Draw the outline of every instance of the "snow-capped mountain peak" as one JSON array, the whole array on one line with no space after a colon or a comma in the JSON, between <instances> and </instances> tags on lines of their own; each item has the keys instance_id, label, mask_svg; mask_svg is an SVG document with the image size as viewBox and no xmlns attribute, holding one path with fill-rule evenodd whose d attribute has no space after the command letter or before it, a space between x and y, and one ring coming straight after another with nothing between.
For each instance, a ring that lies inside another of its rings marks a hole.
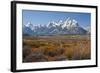
<instances>
[{"instance_id":1,"label":"snow-capped mountain peak","mask_svg":"<svg viewBox=\"0 0 100 73\"><path fill-rule=\"evenodd\" d=\"M32 27L34 25L30 22L29 22L24 26L28 27Z\"/></svg>"},{"instance_id":2,"label":"snow-capped mountain peak","mask_svg":"<svg viewBox=\"0 0 100 73\"><path fill-rule=\"evenodd\" d=\"M74 19L72 21L72 26L74 27L78 27L79 26L77 21Z\"/></svg>"},{"instance_id":3,"label":"snow-capped mountain peak","mask_svg":"<svg viewBox=\"0 0 100 73\"><path fill-rule=\"evenodd\" d=\"M31 29L32 31L34 27L32 23L30 22L29 22L25 25L24 26Z\"/></svg>"},{"instance_id":4,"label":"snow-capped mountain peak","mask_svg":"<svg viewBox=\"0 0 100 73\"><path fill-rule=\"evenodd\" d=\"M56 22L52 21L53 22L49 22L47 26L48 27L56 27L58 24Z\"/></svg>"},{"instance_id":5,"label":"snow-capped mountain peak","mask_svg":"<svg viewBox=\"0 0 100 73\"><path fill-rule=\"evenodd\" d=\"M38 24L39 25L34 25L30 22L29 22L23 27L27 27L28 28L23 29L25 28L22 29L24 30L23 33L25 31L25 33L35 35L48 35L61 34L85 34L88 32L78 24L78 20L77 22L76 20L69 17L64 21L62 20L57 21L59 22L52 21L47 24L48 25L44 25ZM26 30L24 29L28 29Z\"/></svg>"},{"instance_id":6,"label":"snow-capped mountain peak","mask_svg":"<svg viewBox=\"0 0 100 73\"><path fill-rule=\"evenodd\" d=\"M62 26L63 25L63 21L61 20L58 21L58 26Z\"/></svg>"},{"instance_id":7,"label":"snow-capped mountain peak","mask_svg":"<svg viewBox=\"0 0 100 73\"><path fill-rule=\"evenodd\" d=\"M69 16L65 21L62 27L62 28L66 28L69 29L73 27L78 27L78 23L75 19L71 19Z\"/></svg>"}]
</instances>

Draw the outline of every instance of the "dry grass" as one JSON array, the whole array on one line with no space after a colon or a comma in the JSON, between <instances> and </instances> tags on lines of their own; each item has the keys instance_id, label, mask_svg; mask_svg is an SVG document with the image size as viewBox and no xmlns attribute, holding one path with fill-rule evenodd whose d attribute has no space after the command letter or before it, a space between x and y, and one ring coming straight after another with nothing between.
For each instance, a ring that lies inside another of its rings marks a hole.
<instances>
[{"instance_id":1,"label":"dry grass","mask_svg":"<svg viewBox=\"0 0 100 73\"><path fill-rule=\"evenodd\" d=\"M39 62L43 61L41 62L46 61L57 61L61 60L59 61L66 60L79 60L90 59L91 57L91 46L90 48L91 43L89 42L91 42L89 36L87 35L65 35L61 36L43 36L35 37L35 39L31 37L32 38L28 37L24 37L23 42L23 62ZM29 59L31 60L28 60Z\"/></svg>"}]
</instances>

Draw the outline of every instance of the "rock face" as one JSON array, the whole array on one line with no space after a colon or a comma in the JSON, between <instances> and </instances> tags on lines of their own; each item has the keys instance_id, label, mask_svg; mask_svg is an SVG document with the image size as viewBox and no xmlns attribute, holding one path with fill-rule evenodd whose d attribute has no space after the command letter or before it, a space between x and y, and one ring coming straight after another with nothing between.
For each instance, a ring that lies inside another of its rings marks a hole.
<instances>
[{"instance_id":1,"label":"rock face","mask_svg":"<svg viewBox=\"0 0 100 73\"><path fill-rule=\"evenodd\" d=\"M27 22L29 23L25 25L23 27L23 32L24 34L33 35L53 35L66 34L87 34L88 31L81 27L78 22L74 19L72 19L69 17L64 21L60 20L57 22L52 21L47 24L48 25L39 25L41 24L37 25L33 25L31 22Z\"/></svg>"}]
</instances>

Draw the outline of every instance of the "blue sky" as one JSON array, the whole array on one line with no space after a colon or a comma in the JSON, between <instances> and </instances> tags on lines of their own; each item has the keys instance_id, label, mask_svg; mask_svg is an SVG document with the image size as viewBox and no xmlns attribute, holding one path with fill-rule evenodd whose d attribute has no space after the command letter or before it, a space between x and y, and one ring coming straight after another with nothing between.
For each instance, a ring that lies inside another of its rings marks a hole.
<instances>
[{"instance_id":1,"label":"blue sky","mask_svg":"<svg viewBox=\"0 0 100 73\"><path fill-rule=\"evenodd\" d=\"M67 17L71 17L71 18L76 20L77 22L78 20L79 25L83 27L90 26L91 22L90 24L91 20L90 22L91 18L91 14L89 13L84 13L70 12L63 12L49 11L43 11L29 10L23 10L22 13L23 24L28 24L26 23L30 22L34 25L40 24L45 25L49 24L48 23L48 22L53 21L58 22L59 20L63 20L63 21L67 19Z\"/></svg>"}]
</instances>

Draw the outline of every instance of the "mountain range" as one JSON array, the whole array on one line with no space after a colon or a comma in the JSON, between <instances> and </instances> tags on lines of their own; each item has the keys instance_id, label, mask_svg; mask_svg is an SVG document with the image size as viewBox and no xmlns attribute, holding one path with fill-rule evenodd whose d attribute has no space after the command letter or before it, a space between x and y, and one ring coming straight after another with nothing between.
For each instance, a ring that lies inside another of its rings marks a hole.
<instances>
[{"instance_id":1,"label":"mountain range","mask_svg":"<svg viewBox=\"0 0 100 73\"><path fill-rule=\"evenodd\" d=\"M40 25L34 25L30 22L28 22L28 23L23 25L23 34L26 35L54 35L69 34L80 34L81 35L90 34L90 29L87 30L80 26L78 22L76 20L69 17L65 20L66 21L60 20L57 22L53 21L49 22L48 23L47 25L43 25L39 24Z\"/></svg>"}]
</instances>

